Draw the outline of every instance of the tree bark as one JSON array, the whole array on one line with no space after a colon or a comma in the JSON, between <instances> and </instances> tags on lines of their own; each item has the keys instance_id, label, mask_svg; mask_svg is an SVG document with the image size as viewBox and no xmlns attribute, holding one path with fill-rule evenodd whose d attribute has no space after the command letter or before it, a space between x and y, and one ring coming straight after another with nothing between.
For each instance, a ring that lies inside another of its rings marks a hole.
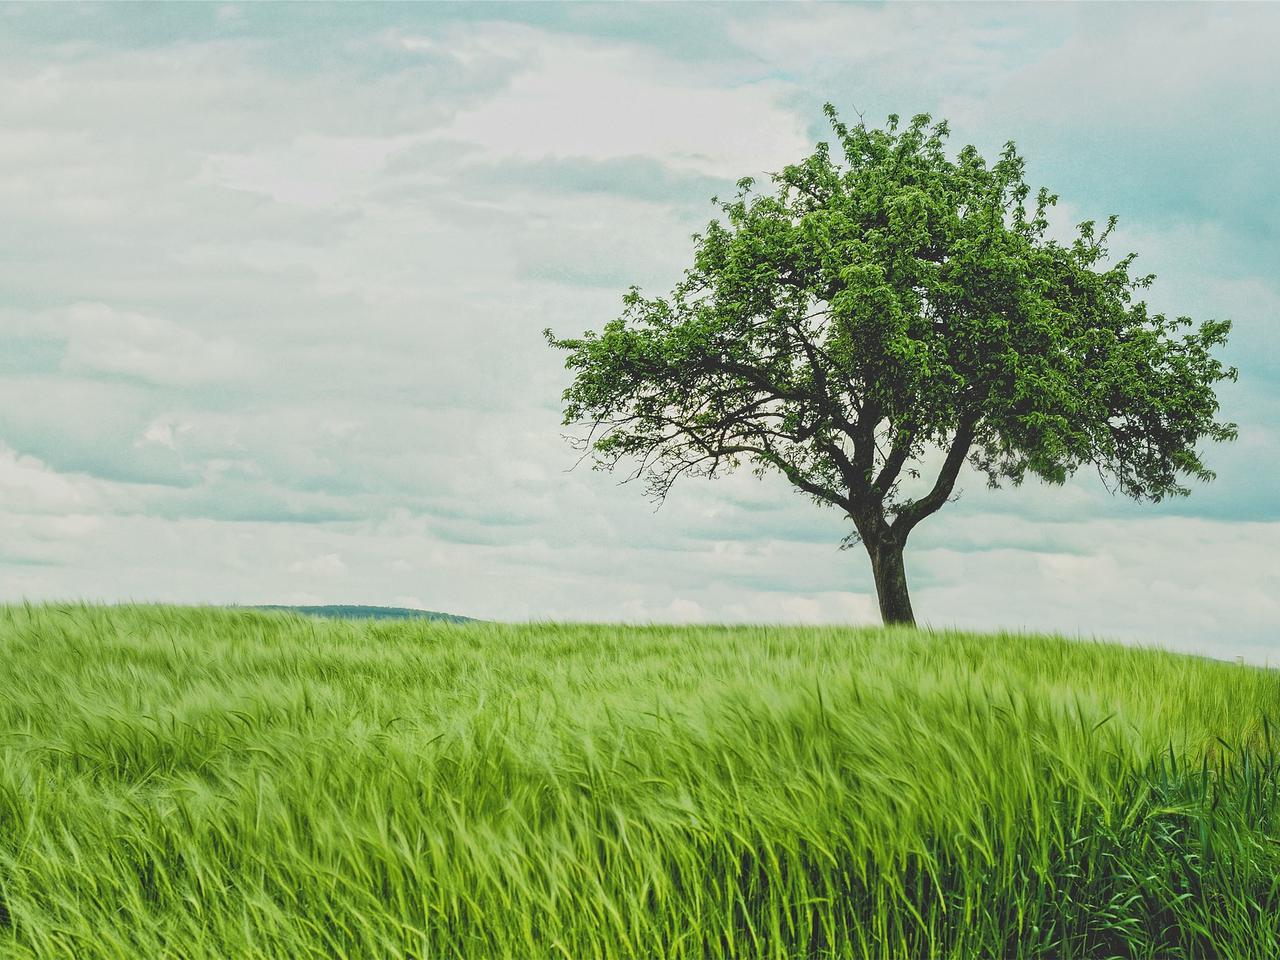
<instances>
[{"instance_id":1,"label":"tree bark","mask_svg":"<svg viewBox=\"0 0 1280 960\"><path fill-rule=\"evenodd\" d=\"M887 539L876 543L867 543L883 622L886 626L897 625L915 626L915 620L910 600L903 556L904 544L894 539Z\"/></svg>"}]
</instances>

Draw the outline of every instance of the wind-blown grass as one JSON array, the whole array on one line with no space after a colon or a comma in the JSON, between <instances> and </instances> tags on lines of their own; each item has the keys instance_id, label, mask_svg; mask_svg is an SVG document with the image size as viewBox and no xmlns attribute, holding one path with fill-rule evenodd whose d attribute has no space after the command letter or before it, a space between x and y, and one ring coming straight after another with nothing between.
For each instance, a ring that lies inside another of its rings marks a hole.
<instances>
[{"instance_id":1,"label":"wind-blown grass","mask_svg":"<svg viewBox=\"0 0 1280 960\"><path fill-rule=\"evenodd\" d=\"M867 630L324 622L287 615L174 608L8 607L0 618L0 956L19 958L363 958L1274 957L1280 935L1280 800L1273 724L1280 709L1280 674L1178 655L1048 638Z\"/></svg>"}]
</instances>

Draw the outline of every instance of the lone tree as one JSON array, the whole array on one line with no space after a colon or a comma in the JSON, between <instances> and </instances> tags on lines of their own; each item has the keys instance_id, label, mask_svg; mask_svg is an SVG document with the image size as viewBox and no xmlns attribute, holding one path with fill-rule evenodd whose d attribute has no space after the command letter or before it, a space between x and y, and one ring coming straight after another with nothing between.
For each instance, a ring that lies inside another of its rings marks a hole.
<instances>
[{"instance_id":1,"label":"lone tree","mask_svg":"<svg viewBox=\"0 0 1280 960\"><path fill-rule=\"evenodd\" d=\"M847 125L826 105L843 163L821 142L809 157L771 176L773 191L761 194L744 178L732 202L713 201L724 214L694 238L694 262L669 297L647 298L632 286L620 317L579 338L561 339L546 331L548 343L565 351L575 379L564 393L564 423L591 428L579 442L602 469L632 460L660 502L681 475L713 476L746 463L759 475L775 470L815 501L843 510L869 554L884 623L914 623L902 556L911 530L947 503L966 460L993 486L1021 482L1028 473L1060 485L1082 465L1093 464L1113 491L1150 502L1189 493L1181 478L1212 479L1196 448L1203 439L1231 440L1236 425L1217 421L1216 384L1237 374L1211 355L1227 338L1230 321L1194 322L1151 312L1139 296L1155 277L1130 275L1134 254L1109 262L1106 243L1117 221L1082 223L1070 244L1049 237L1047 213L1058 197L1041 188L1032 204L1022 159L1011 142L991 165L971 145L948 157L948 125L921 114L904 126L892 115L883 129Z\"/></svg>"}]
</instances>

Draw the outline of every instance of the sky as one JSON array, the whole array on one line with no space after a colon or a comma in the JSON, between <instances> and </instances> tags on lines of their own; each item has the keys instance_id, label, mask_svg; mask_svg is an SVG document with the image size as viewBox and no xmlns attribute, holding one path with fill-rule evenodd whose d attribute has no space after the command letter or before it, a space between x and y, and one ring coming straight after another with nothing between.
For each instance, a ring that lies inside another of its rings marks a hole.
<instances>
[{"instance_id":1,"label":"sky","mask_svg":"<svg viewBox=\"0 0 1280 960\"><path fill-rule=\"evenodd\" d=\"M906 557L917 617L931 627L1053 631L1260 661L1280 660L1280 199L1273 177L1280 144L1280 8L1267 5L488 5L2 5L0 20L0 601L392 604L504 620L817 623L876 623L870 565L861 550L839 550L849 522L774 481L745 475L679 484L658 511L639 487L579 466L559 423L564 361L540 337L596 329L618 314L628 285L662 294L680 277L716 194L806 155L827 133L820 106L829 100L847 117L930 112L989 155L1012 138L1028 160L1028 179L1061 195L1054 228L1118 214L1114 246L1159 277L1148 299L1157 310L1235 322L1227 357L1241 377L1219 395L1240 439L1206 452L1219 477L1186 499L1150 506L1112 498L1094 476L991 493L973 473L961 478L961 497L915 531Z\"/></svg>"}]
</instances>

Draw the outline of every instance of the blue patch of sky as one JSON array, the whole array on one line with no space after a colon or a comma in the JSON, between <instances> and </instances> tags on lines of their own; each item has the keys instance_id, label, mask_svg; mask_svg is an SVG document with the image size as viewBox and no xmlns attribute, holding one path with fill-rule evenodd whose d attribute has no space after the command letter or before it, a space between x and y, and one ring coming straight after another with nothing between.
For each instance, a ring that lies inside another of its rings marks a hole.
<instances>
[{"instance_id":1,"label":"blue patch of sky","mask_svg":"<svg viewBox=\"0 0 1280 960\"><path fill-rule=\"evenodd\" d=\"M57 371L66 353L66 345L64 341L42 337L9 335L0 333L0 374L49 374Z\"/></svg>"}]
</instances>

